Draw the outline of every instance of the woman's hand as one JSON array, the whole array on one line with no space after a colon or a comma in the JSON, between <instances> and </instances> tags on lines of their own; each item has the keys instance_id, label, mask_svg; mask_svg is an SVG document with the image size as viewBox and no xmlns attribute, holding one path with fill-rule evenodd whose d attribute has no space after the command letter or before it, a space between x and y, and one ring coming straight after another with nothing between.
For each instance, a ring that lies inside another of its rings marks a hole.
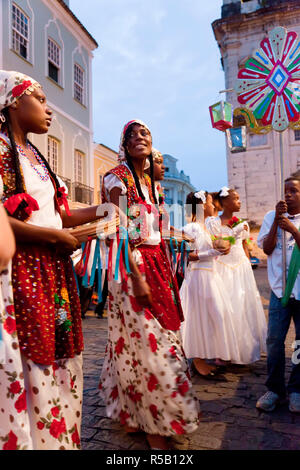
<instances>
[{"instance_id":1,"label":"woman's hand","mask_svg":"<svg viewBox=\"0 0 300 470\"><path fill-rule=\"evenodd\" d=\"M132 284L134 296L135 297L137 302L143 307L150 307L153 303L152 297L151 290L149 286L145 280L141 277L143 276L132 276Z\"/></svg>"},{"instance_id":2,"label":"woman's hand","mask_svg":"<svg viewBox=\"0 0 300 470\"><path fill-rule=\"evenodd\" d=\"M225 255L229 254L231 246L229 240L226 240L218 239L213 241L213 248L218 251L219 251L221 255Z\"/></svg>"},{"instance_id":3,"label":"woman's hand","mask_svg":"<svg viewBox=\"0 0 300 470\"><path fill-rule=\"evenodd\" d=\"M70 234L68 230L63 229L61 230L55 230L54 242L54 246L59 253L64 254L68 254L68 255L72 253L79 248L80 248L80 244L76 238Z\"/></svg>"}]
</instances>

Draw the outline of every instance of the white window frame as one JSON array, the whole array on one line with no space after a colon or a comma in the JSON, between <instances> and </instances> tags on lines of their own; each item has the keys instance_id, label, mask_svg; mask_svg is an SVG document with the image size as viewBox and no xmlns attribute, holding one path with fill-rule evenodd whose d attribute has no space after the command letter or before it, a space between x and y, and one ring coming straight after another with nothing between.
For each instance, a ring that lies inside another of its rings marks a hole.
<instances>
[{"instance_id":1,"label":"white window frame","mask_svg":"<svg viewBox=\"0 0 300 470\"><path fill-rule=\"evenodd\" d=\"M300 130L294 130L294 139L297 143L298 142L300 141Z\"/></svg>"},{"instance_id":2,"label":"white window frame","mask_svg":"<svg viewBox=\"0 0 300 470\"><path fill-rule=\"evenodd\" d=\"M266 134L260 134L250 133L248 136L248 148L251 149L260 147L264 147L268 146L268 135ZM259 143L260 137L265 137L265 142L263 143ZM256 138L259 141L253 144L253 140L255 141Z\"/></svg>"},{"instance_id":3,"label":"white window frame","mask_svg":"<svg viewBox=\"0 0 300 470\"><path fill-rule=\"evenodd\" d=\"M77 63L74 63L73 76L73 93L74 99L80 103L80 104L85 105L85 72L83 68ZM78 71L82 73L82 83L77 80L78 73L76 73L76 72L78 68ZM80 91L81 99L79 99L76 95L76 91Z\"/></svg>"},{"instance_id":4,"label":"white window frame","mask_svg":"<svg viewBox=\"0 0 300 470\"><path fill-rule=\"evenodd\" d=\"M53 38L49 37L48 38L48 76L57 83L61 85L61 48L58 44ZM58 70L58 81L56 82L53 78L49 76L49 62L51 62ZM55 53L58 57L58 60L56 60ZM52 50L50 45L49 43L53 44L52 45ZM51 53L51 52L55 54L54 55L52 54Z\"/></svg>"},{"instance_id":5,"label":"white window frame","mask_svg":"<svg viewBox=\"0 0 300 470\"><path fill-rule=\"evenodd\" d=\"M59 150L60 144L59 140L52 136L48 135L47 146L47 159L50 166L54 173L56 174L58 173L59 163Z\"/></svg>"},{"instance_id":6,"label":"white window frame","mask_svg":"<svg viewBox=\"0 0 300 470\"><path fill-rule=\"evenodd\" d=\"M75 151L74 160L74 180L76 183L80 183L83 184L84 174L84 157L85 157L84 153L79 150L76 149Z\"/></svg>"},{"instance_id":7,"label":"white window frame","mask_svg":"<svg viewBox=\"0 0 300 470\"><path fill-rule=\"evenodd\" d=\"M11 10L11 47L19 56L28 61L30 61L30 19L24 12L16 3L12 3ZM19 12L20 22L22 19L22 15L27 21L27 36L25 35L26 31L22 30L22 26L17 27L17 21L15 21L15 26L13 17L15 8L16 20ZM23 56L20 51L20 46L22 40L24 45L26 45L26 57Z\"/></svg>"}]
</instances>

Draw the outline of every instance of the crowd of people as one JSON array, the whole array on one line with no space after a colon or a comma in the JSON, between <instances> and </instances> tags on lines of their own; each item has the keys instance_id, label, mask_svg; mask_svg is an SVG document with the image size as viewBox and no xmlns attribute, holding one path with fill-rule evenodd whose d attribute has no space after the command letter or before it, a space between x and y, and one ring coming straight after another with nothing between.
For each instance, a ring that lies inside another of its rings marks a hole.
<instances>
[{"instance_id":1,"label":"crowd of people","mask_svg":"<svg viewBox=\"0 0 300 470\"><path fill-rule=\"evenodd\" d=\"M248 223L234 215L242 207L236 189L224 187L215 193L200 190L189 194L186 201L186 224L181 230L190 241L183 281L179 288L167 241L162 235L162 221L168 219L162 186L164 175L163 156L153 147L150 129L141 120L132 120L123 127L119 151L119 165L104 176L102 202L113 205L122 222L118 234L111 243L118 245L119 269L115 276L108 273L112 260L108 259L106 280L107 290L108 341L98 389L106 405L107 416L121 424L127 433L144 432L150 449L170 449L169 436L196 432L200 417L199 401L192 385L191 371L209 380L230 364L249 364L259 360L263 351L268 354L268 392L258 400L257 407L269 412L285 398L284 367L284 341L292 317L296 327L296 339L300 339L300 278L300 177L296 175L286 180L286 197L265 217L258 240L268 257L268 274L272 291L268 328L249 258L247 244L250 234ZM97 220L97 207L66 211L67 187L53 172L45 158L29 140L27 134L46 134L51 123L51 113L41 86L33 79L20 73L1 70L0 75L0 177L1 206L0 263L1 272L0 349L0 447L4 450L36 450L79 449L82 412L83 377L82 368L83 337L81 324L83 297L80 301L75 269L71 256L81 245L68 229ZM297 361L294 365L288 386L291 412L300 412L300 367ZM288 273L286 291L282 289L282 269L280 259L283 250L282 231L287 234L287 259ZM127 208L120 205L121 196L126 196ZM119 242L125 229L125 244Z\"/></svg>"}]
</instances>

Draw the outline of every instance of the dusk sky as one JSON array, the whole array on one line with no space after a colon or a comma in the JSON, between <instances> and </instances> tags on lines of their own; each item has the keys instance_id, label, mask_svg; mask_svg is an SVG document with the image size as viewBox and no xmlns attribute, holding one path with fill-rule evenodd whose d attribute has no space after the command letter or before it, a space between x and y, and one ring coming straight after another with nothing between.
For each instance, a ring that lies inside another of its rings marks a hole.
<instances>
[{"instance_id":1,"label":"dusk sky","mask_svg":"<svg viewBox=\"0 0 300 470\"><path fill-rule=\"evenodd\" d=\"M177 167L191 177L191 182L197 189L218 190L227 183L225 140L224 133L211 128L208 107L226 95L219 95L219 91L224 89L224 76L220 61L220 55L211 26L212 21L220 17L222 0L150 0L70 0L70 7L98 43L100 47L94 52L93 76L94 141L104 144L117 151L122 127L128 121L134 118L142 119L149 127L152 133L154 147L178 159Z\"/></svg>"}]
</instances>

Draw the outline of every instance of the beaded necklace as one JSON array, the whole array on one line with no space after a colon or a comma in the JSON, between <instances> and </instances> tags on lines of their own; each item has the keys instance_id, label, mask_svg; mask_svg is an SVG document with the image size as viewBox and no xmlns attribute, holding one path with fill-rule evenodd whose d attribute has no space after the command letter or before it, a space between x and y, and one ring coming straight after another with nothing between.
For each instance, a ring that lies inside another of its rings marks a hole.
<instances>
[{"instance_id":1,"label":"beaded necklace","mask_svg":"<svg viewBox=\"0 0 300 470\"><path fill-rule=\"evenodd\" d=\"M40 172L36 165L33 164L27 156L20 145L16 144L19 154L27 158L31 166L38 175L42 181L48 181L49 177L49 173L47 169L45 164L37 152L31 145L27 143L27 149L28 147L32 151L40 165L41 165L43 169L44 175Z\"/></svg>"}]
</instances>

